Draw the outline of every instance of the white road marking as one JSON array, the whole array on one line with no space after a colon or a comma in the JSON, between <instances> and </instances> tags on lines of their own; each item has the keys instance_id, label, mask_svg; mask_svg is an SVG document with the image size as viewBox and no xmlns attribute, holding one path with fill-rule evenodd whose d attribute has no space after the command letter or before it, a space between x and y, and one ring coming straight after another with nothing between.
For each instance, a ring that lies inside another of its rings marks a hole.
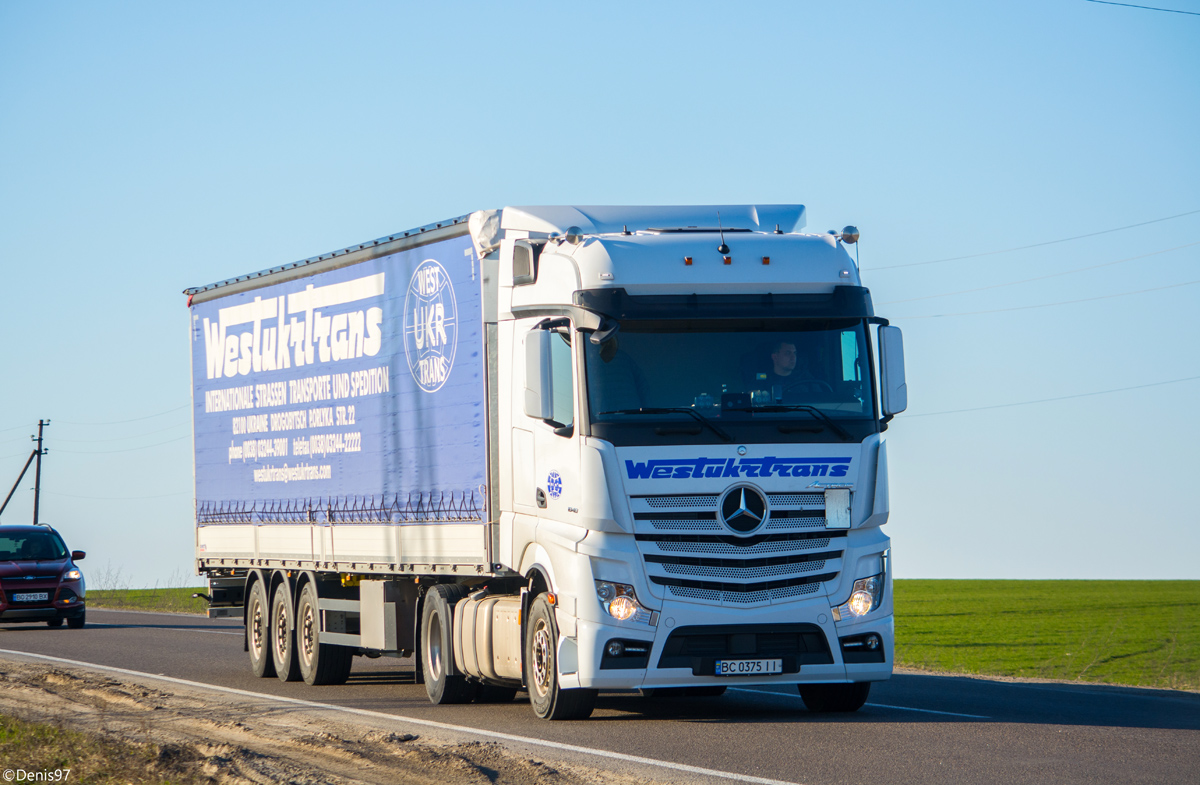
<instances>
[{"instance_id":1,"label":"white road marking","mask_svg":"<svg viewBox=\"0 0 1200 785\"><path fill-rule=\"evenodd\" d=\"M866 707L882 708L961 717L977 719L993 719L987 716L918 708L872 703L866 703ZM799 695L793 695L765 690L760 690L748 688L730 688L730 691L743 692L751 692L759 694L768 695L797 700L802 700Z\"/></svg>"},{"instance_id":2,"label":"white road marking","mask_svg":"<svg viewBox=\"0 0 1200 785\"><path fill-rule=\"evenodd\" d=\"M89 622L87 626L102 627L116 627L125 628L134 627L138 628L159 629L170 631L193 632L214 634L233 635L241 637L245 634L241 632L230 632L218 630L179 627L181 628L158 627L151 627L147 625L125 624L113 624L97 622Z\"/></svg>"},{"instance_id":3,"label":"white road marking","mask_svg":"<svg viewBox=\"0 0 1200 785\"><path fill-rule=\"evenodd\" d=\"M944 715L978 719L993 719L988 716L932 710L919 708L898 706L882 704L866 703L866 706L917 712Z\"/></svg>"},{"instance_id":4,"label":"white road marking","mask_svg":"<svg viewBox=\"0 0 1200 785\"><path fill-rule=\"evenodd\" d=\"M385 720L398 721L460 733L477 735L516 743L567 751L705 776L721 778L759 785L800 785L792 781L784 781L710 769L661 760L498 732L420 719L398 714L393 714L260 693L114 667L50 656L4 649L0 649L0 654L72 665L92 670L146 678L233 695L260 699L320 710L327 710Z\"/></svg>"}]
</instances>

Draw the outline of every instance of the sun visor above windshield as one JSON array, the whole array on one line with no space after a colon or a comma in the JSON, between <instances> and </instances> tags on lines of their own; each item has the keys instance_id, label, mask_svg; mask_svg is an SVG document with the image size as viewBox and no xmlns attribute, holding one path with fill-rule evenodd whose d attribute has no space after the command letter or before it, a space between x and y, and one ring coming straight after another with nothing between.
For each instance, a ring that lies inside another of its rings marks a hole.
<instances>
[{"instance_id":1,"label":"sun visor above windshield","mask_svg":"<svg viewBox=\"0 0 1200 785\"><path fill-rule=\"evenodd\" d=\"M618 319L649 319L810 318L872 318L874 314L869 289L856 286L838 286L828 293L816 293L704 295L629 295L624 288L589 289L577 291L574 296L574 303L591 311Z\"/></svg>"}]
</instances>

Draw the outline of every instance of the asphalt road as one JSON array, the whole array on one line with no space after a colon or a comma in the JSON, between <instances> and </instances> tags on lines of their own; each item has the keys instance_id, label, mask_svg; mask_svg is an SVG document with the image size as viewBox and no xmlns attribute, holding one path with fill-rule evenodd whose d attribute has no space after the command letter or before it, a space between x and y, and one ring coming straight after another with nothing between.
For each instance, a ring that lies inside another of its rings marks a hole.
<instances>
[{"instance_id":1,"label":"asphalt road","mask_svg":"<svg viewBox=\"0 0 1200 785\"><path fill-rule=\"evenodd\" d=\"M239 623L179 615L90 610L88 627L79 631L40 625L0 627L0 649L52 656L271 695L283 696L618 753L752 777L813 785L832 783L1175 783L1200 783L1200 695L1113 687L999 682L955 677L901 674L873 687L868 705L854 715L808 714L794 690L734 687L721 698L647 699L633 694L603 693L591 720L555 724L535 719L523 695L507 705L432 706L413 678L411 660L357 658L347 685L319 687L252 677Z\"/></svg>"}]
</instances>

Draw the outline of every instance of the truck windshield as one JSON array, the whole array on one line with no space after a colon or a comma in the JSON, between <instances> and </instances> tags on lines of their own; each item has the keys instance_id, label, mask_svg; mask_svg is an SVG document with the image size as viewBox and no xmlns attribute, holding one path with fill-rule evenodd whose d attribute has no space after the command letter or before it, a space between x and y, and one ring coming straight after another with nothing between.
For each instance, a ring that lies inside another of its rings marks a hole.
<instances>
[{"instance_id":1,"label":"truck windshield","mask_svg":"<svg viewBox=\"0 0 1200 785\"><path fill-rule=\"evenodd\" d=\"M738 442L821 441L858 441L878 429L871 382L866 330L861 319L742 320L649 320L621 322L619 332L599 346L585 341L587 398L594 435L621 443L680 443L711 441L722 432ZM715 429L693 415L712 422Z\"/></svg>"}]
</instances>

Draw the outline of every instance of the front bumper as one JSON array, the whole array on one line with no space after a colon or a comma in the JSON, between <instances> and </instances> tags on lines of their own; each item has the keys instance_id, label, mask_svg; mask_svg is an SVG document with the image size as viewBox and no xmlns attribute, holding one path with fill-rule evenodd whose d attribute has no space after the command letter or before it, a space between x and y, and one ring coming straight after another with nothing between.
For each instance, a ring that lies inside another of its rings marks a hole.
<instances>
[{"instance_id":1,"label":"front bumper","mask_svg":"<svg viewBox=\"0 0 1200 785\"><path fill-rule=\"evenodd\" d=\"M668 602L659 613L658 627L633 624L611 624L577 620L574 639L563 638L562 647L575 648L576 674L562 673L563 686L618 690L718 685L746 685L878 681L891 678L894 636L892 614L876 612L849 623L834 623L827 601L819 600L809 603L790 603L775 609L757 609L749 625L745 609L686 606ZM765 675L716 676L713 672L716 659L781 659L784 673ZM873 633L881 639L876 656L864 657L857 649L847 657L840 641ZM604 654L611 640L648 644L649 653L617 659Z\"/></svg>"}]
</instances>

